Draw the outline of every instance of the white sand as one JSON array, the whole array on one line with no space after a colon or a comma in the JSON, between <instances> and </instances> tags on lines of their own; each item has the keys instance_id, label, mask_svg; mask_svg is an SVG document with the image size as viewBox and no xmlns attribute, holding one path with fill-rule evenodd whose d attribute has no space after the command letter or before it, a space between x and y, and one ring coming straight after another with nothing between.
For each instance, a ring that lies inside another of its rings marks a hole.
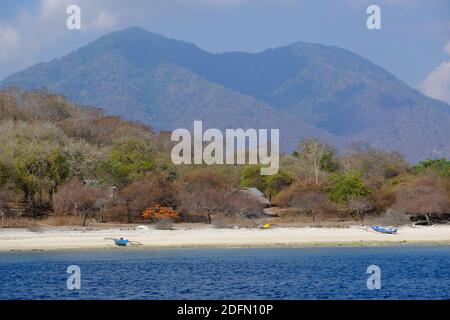
<instances>
[{"instance_id":1,"label":"white sand","mask_svg":"<svg viewBox=\"0 0 450 320\"><path fill-rule=\"evenodd\" d=\"M442 226L420 227L421 226L402 227L396 235L381 234L373 231L368 231L366 227L358 226L347 228L312 228L308 227L300 228L274 228L266 230L256 229L217 229L212 227L198 226L175 230L131 230L116 228L101 230L72 230L75 228L48 228L43 231L34 232L23 229L0 229L0 251L23 250L55 250L78 249L120 248L114 245L112 240L104 239L122 237L141 243L144 248L195 247L285 247L331 245L361 245L426 244L443 244L450 245L450 225Z\"/></svg>"}]
</instances>

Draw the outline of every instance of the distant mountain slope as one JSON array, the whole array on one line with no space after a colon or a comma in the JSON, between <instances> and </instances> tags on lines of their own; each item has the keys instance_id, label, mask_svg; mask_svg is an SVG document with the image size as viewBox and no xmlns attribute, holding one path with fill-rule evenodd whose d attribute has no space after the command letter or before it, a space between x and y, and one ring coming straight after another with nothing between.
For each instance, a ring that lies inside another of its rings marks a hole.
<instances>
[{"instance_id":1,"label":"distant mountain slope","mask_svg":"<svg viewBox=\"0 0 450 320\"><path fill-rule=\"evenodd\" d=\"M112 113L150 123L155 129L171 129L191 126L194 120L204 120L208 127L224 128L229 127L281 128L282 146L292 151L300 138L312 136L342 146L345 141L362 140L381 148L400 150L411 160L433 157L450 156L450 105L426 97L397 79L388 72L365 59L346 50L334 47L300 42L256 54L238 53L211 54L189 43L165 38L139 28L131 28L109 34L66 56L33 66L4 80L0 86L17 85L28 88L46 88L63 94L76 102L102 107Z\"/></svg>"}]
</instances>

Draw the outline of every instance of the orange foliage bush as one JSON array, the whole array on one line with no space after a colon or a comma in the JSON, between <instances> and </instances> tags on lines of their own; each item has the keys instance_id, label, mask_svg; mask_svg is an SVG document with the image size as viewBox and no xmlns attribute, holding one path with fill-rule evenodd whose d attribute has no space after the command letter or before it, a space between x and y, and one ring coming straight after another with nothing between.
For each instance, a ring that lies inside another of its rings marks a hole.
<instances>
[{"instance_id":1,"label":"orange foliage bush","mask_svg":"<svg viewBox=\"0 0 450 320\"><path fill-rule=\"evenodd\" d=\"M179 218L179 216L178 212L177 212L171 208L165 207L163 207L157 204L144 210L143 214L142 215L144 219L152 219L158 221L166 220L168 219L175 220Z\"/></svg>"}]
</instances>

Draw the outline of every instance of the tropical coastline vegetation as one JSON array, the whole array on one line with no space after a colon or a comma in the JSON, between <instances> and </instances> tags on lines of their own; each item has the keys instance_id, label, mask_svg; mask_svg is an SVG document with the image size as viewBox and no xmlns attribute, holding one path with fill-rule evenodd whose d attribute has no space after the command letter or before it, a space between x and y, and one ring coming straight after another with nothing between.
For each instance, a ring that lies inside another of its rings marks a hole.
<instances>
[{"instance_id":1,"label":"tropical coastline vegetation","mask_svg":"<svg viewBox=\"0 0 450 320\"><path fill-rule=\"evenodd\" d=\"M281 156L279 174L261 177L258 165L174 166L170 159L171 142L169 132L155 133L150 126L107 115L102 109L77 106L61 96L42 91L25 91L12 87L0 92L0 209L2 226L20 226L24 218L63 224L88 224L92 221L130 223L155 222L163 228L170 228L170 223L179 221L213 223L219 226L248 222L250 213L257 218L263 216L264 205L247 194L240 192L241 188L258 188L278 209L279 221L362 221L369 217L390 217L392 224L423 220L428 221L446 221L450 215L450 159L425 160L413 165L408 163L399 153L378 150L362 143L355 143L344 152L337 153L332 146L314 139L303 139L295 152Z\"/></svg>"}]
</instances>

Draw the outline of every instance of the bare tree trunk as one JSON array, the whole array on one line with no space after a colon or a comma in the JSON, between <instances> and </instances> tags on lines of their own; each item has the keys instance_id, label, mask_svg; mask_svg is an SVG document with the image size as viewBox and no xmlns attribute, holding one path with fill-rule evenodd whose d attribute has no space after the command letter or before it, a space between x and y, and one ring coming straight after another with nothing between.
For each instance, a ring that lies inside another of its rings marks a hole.
<instances>
[{"instance_id":1,"label":"bare tree trunk","mask_svg":"<svg viewBox=\"0 0 450 320\"><path fill-rule=\"evenodd\" d=\"M208 225L209 224L211 224L211 216L210 209L208 209L207 214Z\"/></svg>"},{"instance_id":2,"label":"bare tree trunk","mask_svg":"<svg viewBox=\"0 0 450 320\"><path fill-rule=\"evenodd\" d=\"M318 184L319 182L319 169L318 165L316 165L315 170L315 183Z\"/></svg>"},{"instance_id":3,"label":"bare tree trunk","mask_svg":"<svg viewBox=\"0 0 450 320\"><path fill-rule=\"evenodd\" d=\"M32 215L35 219L37 215L36 216L36 211L34 210L35 206L35 195L32 193L30 193L29 196L30 200L29 198L29 209L32 213Z\"/></svg>"},{"instance_id":4,"label":"bare tree trunk","mask_svg":"<svg viewBox=\"0 0 450 320\"><path fill-rule=\"evenodd\" d=\"M28 213L32 213L33 209L33 203L31 192L28 187L24 187L23 191L24 193L25 201L27 205L26 211L27 209Z\"/></svg>"},{"instance_id":5,"label":"bare tree trunk","mask_svg":"<svg viewBox=\"0 0 450 320\"><path fill-rule=\"evenodd\" d=\"M130 202L132 201L128 200L126 201L127 219L127 223L131 224L129 223L133 222L131 220L131 215Z\"/></svg>"},{"instance_id":6,"label":"bare tree trunk","mask_svg":"<svg viewBox=\"0 0 450 320\"><path fill-rule=\"evenodd\" d=\"M55 188L51 188L49 191L49 204L51 209L53 210L53 197L55 190Z\"/></svg>"},{"instance_id":7,"label":"bare tree trunk","mask_svg":"<svg viewBox=\"0 0 450 320\"><path fill-rule=\"evenodd\" d=\"M426 220L428 225L431 225L431 220L428 213L426 215L425 213Z\"/></svg>"},{"instance_id":8,"label":"bare tree trunk","mask_svg":"<svg viewBox=\"0 0 450 320\"><path fill-rule=\"evenodd\" d=\"M132 222L131 216L131 212L130 208L127 208L127 220L128 224L131 224Z\"/></svg>"},{"instance_id":9,"label":"bare tree trunk","mask_svg":"<svg viewBox=\"0 0 450 320\"><path fill-rule=\"evenodd\" d=\"M86 226L86 222L89 210L90 209L83 209L82 225L82 226Z\"/></svg>"}]
</instances>

